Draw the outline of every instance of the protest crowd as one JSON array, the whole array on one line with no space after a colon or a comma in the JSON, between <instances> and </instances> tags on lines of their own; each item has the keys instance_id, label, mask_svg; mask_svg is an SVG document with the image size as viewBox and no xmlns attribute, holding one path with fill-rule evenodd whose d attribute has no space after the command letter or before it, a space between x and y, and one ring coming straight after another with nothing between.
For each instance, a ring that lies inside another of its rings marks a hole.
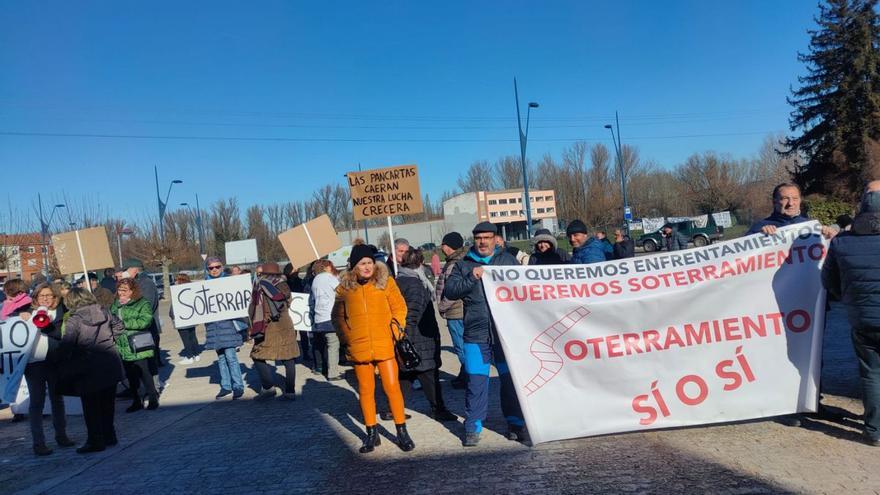
<instances>
[{"instance_id":1,"label":"protest crowd","mask_svg":"<svg viewBox=\"0 0 880 495\"><path fill-rule=\"evenodd\" d=\"M247 317L205 323L206 342L199 344L194 326L177 328L184 349L179 365L192 365L206 359L201 350L212 351L220 386L216 399L240 400L246 392L238 353L249 351L261 388L254 401L299 400L295 379L298 365L334 384L352 367L365 429L361 454L379 448L378 419L394 421L398 448L411 452L419 442L407 432L405 399L421 389L431 409L425 413L439 422L458 422L460 418L448 410L443 397L464 390L465 408L461 438L463 447L476 447L489 412L490 367L495 366L499 377L501 413L508 425L507 439L528 444L530 437L481 280L487 266L590 264L635 257L634 241L622 230L615 230L613 239L575 219L564 230L573 252L562 249L552 232L541 228L533 234L531 254L506 244L494 223L480 222L470 233L446 232L440 247L446 263L430 258L401 238L395 240L390 260L376 247L356 240L343 272L324 258L302 268L265 261L251 271L224 265L222 258L210 256L205 259L205 281L250 274L253 282ZM50 404L55 446L72 447L76 443L68 435L63 396L79 396L88 433L77 453L100 452L119 443L114 421L118 396L131 401L124 413L144 414L161 407L162 382L157 378L164 363L161 341L169 337L160 327L158 291L140 260L129 259L118 270L108 269L101 280L92 272L74 281L40 279L29 285L20 279L7 280L3 287L2 317L32 320L50 345L45 361L28 363L24 373L30 399L28 414L35 455L52 454L45 436L42 413L47 400ZM846 306L863 386L865 442L880 447L880 180L868 183L851 225L822 226L822 235L833 240L820 276L830 298ZM780 228L810 220L801 207L800 187L786 182L772 190L773 214L750 227L749 234L772 235ZM450 382L441 382L441 327L436 314L444 320L461 370ZM289 315L292 293L307 293L312 331L299 332ZM667 251L688 249L688 240L670 224L661 229ZM376 375L388 403L376 400ZM275 382L275 365L284 368L284 382ZM176 284L192 283L191 277L183 272L176 277ZM793 427L799 423L797 414L780 419ZM465 235L473 239L473 245L465 244Z\"/></svg>"}]
</instances>

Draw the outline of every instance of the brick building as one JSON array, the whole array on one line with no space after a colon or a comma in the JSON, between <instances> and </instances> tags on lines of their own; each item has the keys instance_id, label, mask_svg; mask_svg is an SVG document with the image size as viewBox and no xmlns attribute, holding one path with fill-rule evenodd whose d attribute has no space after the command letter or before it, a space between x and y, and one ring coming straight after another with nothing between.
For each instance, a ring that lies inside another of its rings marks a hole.
<instances>
[{"instance_id":1,"label":"brick building","mask_svg":"<svg viewBox=\"0 0 880 495\"><path fill-rule=\"evenodd\" d=\"M42 272L44 263L43 253L47 248L50 261L54 255L51 244L43 245L40 233L26 233L24 234L0 234L0 282L13 278L21 277L24 281L29 281L38 273Z\"/></svg>"}]
</instances>

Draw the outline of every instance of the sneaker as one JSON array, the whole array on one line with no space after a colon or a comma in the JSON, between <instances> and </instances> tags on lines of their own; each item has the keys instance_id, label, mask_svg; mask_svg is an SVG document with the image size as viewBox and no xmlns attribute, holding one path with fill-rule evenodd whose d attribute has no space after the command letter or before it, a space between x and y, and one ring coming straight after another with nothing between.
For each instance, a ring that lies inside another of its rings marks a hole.
<instances>
[{"instance_id":1,"label":"sneaker","mask_svg":"<svg viewBox=\"0 0 880 495\"><path fill-rule=\"evenodd\" d=\"M288 401L295 401L296 399L296 394L294 393L283 393L279 398L279 400Z\"/></svg>"},{"instance_id":2,"label":"sneaker","mask_svg":"<svg viewBox=\"0 0 880 495\"><path fill-rule=\"evenodd\" d=\"M480 440L480 434L475 432L469 432L465 434L465 438L461 444L465 447L473 447L477 446Z\"/></svg>"},{"instance_id":3,"label":"sneaker","mask_svg":"<svg viewBox=\"0 0 880 495\"><path fill-rule=\"evenodd\" d=\"M237 389L239 390L234 390L233 393L232 399L235 400L239 399L240 398L244 395L244 390L242 389Z\"/></svg>"},{"instance_id":4,"label":"sneaker","mask_svg":"<svg viewBox=\"0 0 880 495\"><path fill-rule=\"evenodd\" d=\"M216 394L215 399L220 399L229 395L233 393L233 390L221 389L217 395Z\"/></svg>"},{"instance_id":5,"label":"sneaker","mask_svg":"<svg viewBox=\"0 0 880 495\"><path fill-rule=\"evenodd\" d=\"M65 433L65 435L55 436L56 444L62 447L72 447L76 445Z\"/></svg>"},{"instance_id":6,"label":"sneaker","mask_svg":"<svg viewBox=\"0 0 880 495\"><path fill-rule=\"evenodd\" d=\"M523 426L509 425L508 430L506 437L508 440L522 442L520 443L525 443L530 441L530 437L525 427Z\"/></svg>"},{"instance_id":7,"label":"sneaker","mask_svg":"<svg viewBox=\"0 0 880 495\"><path fill-rule=\"evenodd\" d=\"M277 392L274 388L264 390L259 393L255 399L255 400L260 401L264 401L275 397Z\"/></svg>"},{"instance_id":8,"label":"sneaker","mask_svg":"<svg viewBox=\"0 0 880 495\"><path fill-rule=\"evenodd\" d=\"M177 363L179 365L190 365L194 363L195 359L192 357L185 357L185 358L178 360Z\"/></svg>"},{"instance_id":9,"label":"sneaker","mask_svg":"<svg viewBox=\"0 0 880 495\"><path fill-rule=\"evenodd\" d=\"M865 443L870 446L875 447L880 447L880 438L874 438L866 434L863 434L863 438Z\"/></svg>"}]
</instances>

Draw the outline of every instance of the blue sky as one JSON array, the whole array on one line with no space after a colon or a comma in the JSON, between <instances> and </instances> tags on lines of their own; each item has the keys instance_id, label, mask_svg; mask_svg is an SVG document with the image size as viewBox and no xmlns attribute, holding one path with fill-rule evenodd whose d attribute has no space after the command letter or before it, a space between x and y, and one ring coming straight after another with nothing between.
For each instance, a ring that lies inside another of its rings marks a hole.
<instances>
[{"instance_id":1,"label":"blue sky","mask_svg":"<svg viewBox=\"0 0 880 495\"><path fill-rule=\"evenodd\" d=\"M170 205L200 197L203 207L222 197L237 196L242 205L300 199L351 170L409 163L420 165L423 191L438 197L472 161L518 153L512 79L518 77L521 101L537 101L542 106L533 113L528 156L535 161L547 152L557 156L576 139L611 143L603 124L619 111L623 143L638 146L642 157L672 168L694 152L713 150L739 157L752 157L767 133L787 130L789 88L804 71L795 54L806 49L817 8L813 1L427 2L245 2L21 1L0 4L0 160L12 202L29 210L38 190L48 199L89 197L117 216L133 218L156 214L153 166L158 165L163 189L172 178L185 181L173 190ZM141 138L82 136L137 136Z\"/></svg>"}]
</instances>

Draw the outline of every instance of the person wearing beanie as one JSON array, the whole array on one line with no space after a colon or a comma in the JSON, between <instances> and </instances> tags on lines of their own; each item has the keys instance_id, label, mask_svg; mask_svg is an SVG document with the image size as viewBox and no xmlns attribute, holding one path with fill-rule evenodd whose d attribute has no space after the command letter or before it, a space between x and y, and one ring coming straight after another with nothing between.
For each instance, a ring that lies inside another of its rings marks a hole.
<instances>
[{"instance_id":1,"label":"person wearing beanie","mask_svg":"<svg viewBox=\"0 0 880 495\"><path fill-rule=\"evenodd\" d=\"M573 220L565 230L572 248L572 255L570 263L575 264L586 264L600 262L612 259L613 255L613 249L610 243L598 240L594 237L588 235L588 231L586 225L581 220Z\"/></svg>"},{"instance_id":2,"label":"person wearing beanie","mask_svg":"<svg viewBox=\"0 0 880 495\"><path fill-rule=\"evenodd\" d=\"M205 324L206 335L205 350L215 350L217 357L217 364L220 376L220 390L214 399L220 399L231 394L233 399L238 399L244 395L244 384L241 373L240 364L237 357L237 348L242 345L242 336L236 322L241 320L228 319ZM223 270L224 266L220 258L213 256L207 258L205 262L207 275L205 280L211 280L227 276Z\"/></svg>"},{"instance_id":3,"label":"person wearing beanie","mask_svg":"<svg viewBox=\"0 0 880 495\"><path fill-rule=\"evenodd\" d=\"M441 249L446 257L446 262L437 278L436 287L436 298L438 302L438 309L441 316L446 320L448 329L453 345L453 350L459 360L461 366L456 378L452 382L453 388L462 389L466 386L467 381L465 368L464 343L463 337L464 331L464 324L463 320L464 312L462 300L450 300L443 295L445 284L455 266L467 253L462 235L457 232L450 232L442 238Z\"/></svg>"},{"instance_id":4,"label":"person wearing beanie","mask_svg":"<svg viewBox=\"0 0 880 495\"><path fill-rule=\"evenodd\" d=\"M847 316L852 329L852 340L858 362L863 394L864 412L863 440L871 446L880 447L880 366L880 295L880 283L876 274L880 271L880 179L869 183L863 195L858 213L853 220L850 230L841 232L832 239L822 270L822 282L830 297L841 301L847 311Z\"/></svg>"},{"instance_id":5,"label":"person wearing beanie","mask_svg":"<svg viewBox=\"0 0 880 495\"><path fill-rule=\"evenodd\" d=\"M552 238L551 242L555 247L555 251L560 260L560 264L568 264L571 260L571 255L565 250L559 247L556 237L551 233L549 229L542 228L536 230L532 242L534 247L533 252L533 256L537 251L537 242L538 236L548 236ZM532 262L531 256L528 264L540 264L536 262ZM555 261L556 257L552 255L552 260ZM546 241L547 237L543 237Z\"/></svg>"},{"instance_id":6,"label":"person wearing beanie","mask_svg":"<svg viewBox=\"0 0 880 495\"><path fill-rule=\"evenodd\" d=\"M399 371L395 355L395 343L406 326L407 306L395 280L390 276L387 265L374 261L374 252L367 245L354 245L349 260L349 270L341 276L332 313L341 343L346 345L347 358L352 362L358 383L358 394L366 432L360 452L371 453L380 443L377 421L375 394L375 374L378 369L384 391L388 401L396 428L397 442L401 450L408 452L414 449L415 445L408 433L405 422L404 400L399 381Z\"/></svg>"},{"instance_id":7,"label":"person wearing beanie","mask_svg":"<svg viewBox=\"0 0 880 495\"><path fill-rule=\"evenodd\" d=\"M276 395L274 379L275 369L267 361L279 362L285 369L285 377L281 400L295 401L295 360L300 354L293 323L288 310L291 299L290 289L279 265L272 262L261 264L260 274L254 283L251 300L248 310L248 315L251 321L250 335L255 341L250 355L259 374L262 389L256 400L268 400Z\"/></svg>"},{"instance_id":8,"label":"person wearing beanie","mask_svg":"<svg viewBox=\"0 0 880 495\"><path fill-rule=\"evenodd\" d=\"M472 447L478 445L483 425L488 413L490 364L495 364L501 383L501 410L508 423L507 439L524 442L529 440L523 416L505 358L492 319L480 278L484 275L484 266L515 266L519 264L513 255L496 245L497 227L489 222L482 222L473 229L474 245L461 260L456 263L447 280L442 295L450 300L461 300L463 304L463 346L467 376L466 403L463 446Z\"/></svg>"},{"instance_id":9,"label":"person wearing beanie","mask_svg":"<svg viewBox=\"0 0 880 495\"><path fill-rule=\"evenodd\" d=\"M534 247L533 253L529 258L528 265L545 265L566 264L562 257L559 253L556 238L545 229L539 229L535 234L532 240Z\"/></svg>"}]
</instances>

